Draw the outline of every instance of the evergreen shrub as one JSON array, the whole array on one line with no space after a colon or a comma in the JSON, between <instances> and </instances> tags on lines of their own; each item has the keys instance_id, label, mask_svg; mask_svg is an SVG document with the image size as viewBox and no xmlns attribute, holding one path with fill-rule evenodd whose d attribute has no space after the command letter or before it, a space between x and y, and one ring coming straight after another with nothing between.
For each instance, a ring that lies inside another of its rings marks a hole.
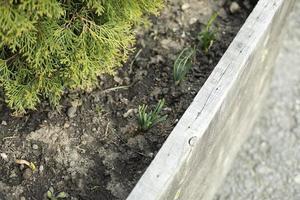
<instances>
[{"instance_id":1,"label":"evergreen shrub","mask_svg":"<svg viewBox=\"0 0 300 200\"><path fill-rule=\"evenodd\" d=\"M156 14L162 6L164 0L0 0L0 87L3 89L7 105L22 114L27 109L34 109L43 98L47 98L52 105L57 105L64 91L70 89L78 89L89 90L97 84L97 77L101 74L106 73L113 74L116 68L121 66L132 49L135 39L133 25L142 23L147 15Z\"/></svg>"}]
</instances>

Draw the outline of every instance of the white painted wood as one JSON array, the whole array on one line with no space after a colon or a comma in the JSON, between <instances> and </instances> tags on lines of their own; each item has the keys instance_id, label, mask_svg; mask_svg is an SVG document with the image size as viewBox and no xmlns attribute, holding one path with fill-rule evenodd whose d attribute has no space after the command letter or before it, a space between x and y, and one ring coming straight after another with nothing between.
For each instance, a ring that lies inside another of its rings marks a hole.
<instances>
[{"instance_id":1,"label":"white painted wood","mask_svg":"<svg viewBox=\"0 0 300 200\"><path fill-rule=\"evenodd\" d=\"M247 137L253 124L268 87L279 43L278 38L281 28L287 15L292 7L294 0L260 0L240 31L212 73L170 135L140 180L127 199L132 200L210 200L225 176L240 146Z\"/></svg>"}]
</instances>

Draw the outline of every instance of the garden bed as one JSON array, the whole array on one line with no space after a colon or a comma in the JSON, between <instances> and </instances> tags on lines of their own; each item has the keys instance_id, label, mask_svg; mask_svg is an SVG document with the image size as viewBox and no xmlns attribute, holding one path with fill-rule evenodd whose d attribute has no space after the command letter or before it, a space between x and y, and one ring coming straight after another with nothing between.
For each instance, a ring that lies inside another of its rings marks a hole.
<instances>
[{"instance_id":1,"label":"garden bed","mask_svg":"<svg viewBox=\"0 0 300 200\"><path fill-rule=\"evenodd\" d=\"M65 95L59 110L52 110L45 101L35 112L30 112L22 117L11 117L12 112L1 102L0 128L1 152L0 165L0 199L42 199L51 186L57 192L67 192L70 199L125 199L154 157L184 112L188 107L220 59L253 8L251 2L244 0L237 1L240 6L233 9L231 1L218 1L214 3L205 1L186 0L168 2L166 8L158 18L152 18L150 27L146 30L138 29L136 50L132 57L118 72L115 77L103 76L99 78L99 88L89 93L71 92ZM207 54L203 53L197 45L196 60L186 78L179 86L175 86L172 73L174 61L179 52L186 47L195 45L199 43L197 37L207 21L214 11L219 11L219 16L215 22L218 26L218 38ZM164 98L166 103L162 113L168 115L167 120L145 132L139 131L136 117L138 105L146 104L153 108L157 102ZM15 159L23 159L34 163L37 168L34 173L24 166L15 163Z\"/></svg>"}]
</instances>

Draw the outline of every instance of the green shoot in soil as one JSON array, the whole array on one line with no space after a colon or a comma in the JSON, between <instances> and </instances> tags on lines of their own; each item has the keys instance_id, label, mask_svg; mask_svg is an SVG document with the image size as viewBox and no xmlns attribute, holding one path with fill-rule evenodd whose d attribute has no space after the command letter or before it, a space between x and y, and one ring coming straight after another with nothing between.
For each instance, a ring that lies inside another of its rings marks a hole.
<instances>
[{"instance_id":1,"label":"green shoot in soil","mask_svg":"<svg viewBox=\"0 0 300 200\"><path fill-rule=\"evenodd\" d=\"M201 48L203 49L205 53L208 53L209 50L213 44L216 39L216 31L214 30L212 30L212 25L216 19L218 15L217 13L216 13L212 15L208 21L204 30L199 33L198 38L201 44Z\"/></svg>"},{"instance_id":2,"label":"green shoot in soil","mask_svg":"<svg viewBox=\"0 0 300 200\"><path fill-rule=\"evenodd\" d=\"M47 198L51 200L53 200L64 199L68 197L68 194L64 192L61 192L56 195L55 194L53 186L52 188L51 186L47 192Z\"/></svg>"},{"instance_id":3,"label":"green shoot in soil","mask_svg":"<svg viewBox=\"0 0 300 200\"><path fill-rule=\"evenodd\" d=\"M173 74L175 82L175 85L179 85L185 77L187 73L190 69L192 66L192 62L195 55L195 50L192 48L188 47L184 49L183 49L175 61L173 68Z\"/></svg>"},{"instance_id":4,"label":"green shoot in soil","mask_svg":"<svg viewBox=\"0 0 300 200\"><path fill-rule=\"evenodd\" d=\"M152 127L158 123L162 122L162 121L166 120L167 116L168 115L161 116L160 113L165 103L165 100L164 99L160 100L153 111L147 112L148 106L144 104L138 107L138 122L141 129L141 130L145 131L150 129Z\"/></svg>"}]
</instances>

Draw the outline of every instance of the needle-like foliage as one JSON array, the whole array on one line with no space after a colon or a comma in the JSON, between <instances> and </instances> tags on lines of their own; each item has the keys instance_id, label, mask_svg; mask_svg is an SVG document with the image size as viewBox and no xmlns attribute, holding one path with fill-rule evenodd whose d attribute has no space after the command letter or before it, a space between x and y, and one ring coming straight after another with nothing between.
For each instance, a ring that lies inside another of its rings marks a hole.
<instances>
[{"instance_id":1,"label":"needle-like foliage","mask_svg":"<svg viewBox=\"0 0 300 200\"><path fill-rule=\"evenodd\" d=\"M192 66L192 62L194 58L195 54L195 50L192 48L188 47L188 48L183 49L176 59L174 64L173 67L173 75L175 83L175 85L179 85L185 77L187 73L191 68Z\"/></svg>"},{"instance_id":2,"label":"needle-like foliage","mask_svg":"<svg viewBox=\"0 0 300 200\"><path fill-rule=\"evenodd\" d=\"M141 130L145 131L149 129L154 126L154 125L163 121L166 120L167 116L166 115L162 116L160 114L165 103L165 101L166 100L162 99L157 104L154 110L147 112L148 106L144 104L138 107L138 122L140 126Z\"/></svg>"},{"instance_id":3,"label":"needle-like foliage","mask_svg":"<svg viewBox=\"0 0 300 200\"><path fill-rule=\"evenodd\" d=\"M162 0L1 0L0 6L0 86L4 89L6 101L10 107L21 113L28 109L34 109L42 98L48 98L52 105L57 105L63 92L67 89L78 89L89 90L97 84L97 77L103 73L113 74L116 68L120 66L127 58L134 43L134 36L133 25L142 23L146 14L157 14L162 5Z\"/></svg>"}]
</instances>

